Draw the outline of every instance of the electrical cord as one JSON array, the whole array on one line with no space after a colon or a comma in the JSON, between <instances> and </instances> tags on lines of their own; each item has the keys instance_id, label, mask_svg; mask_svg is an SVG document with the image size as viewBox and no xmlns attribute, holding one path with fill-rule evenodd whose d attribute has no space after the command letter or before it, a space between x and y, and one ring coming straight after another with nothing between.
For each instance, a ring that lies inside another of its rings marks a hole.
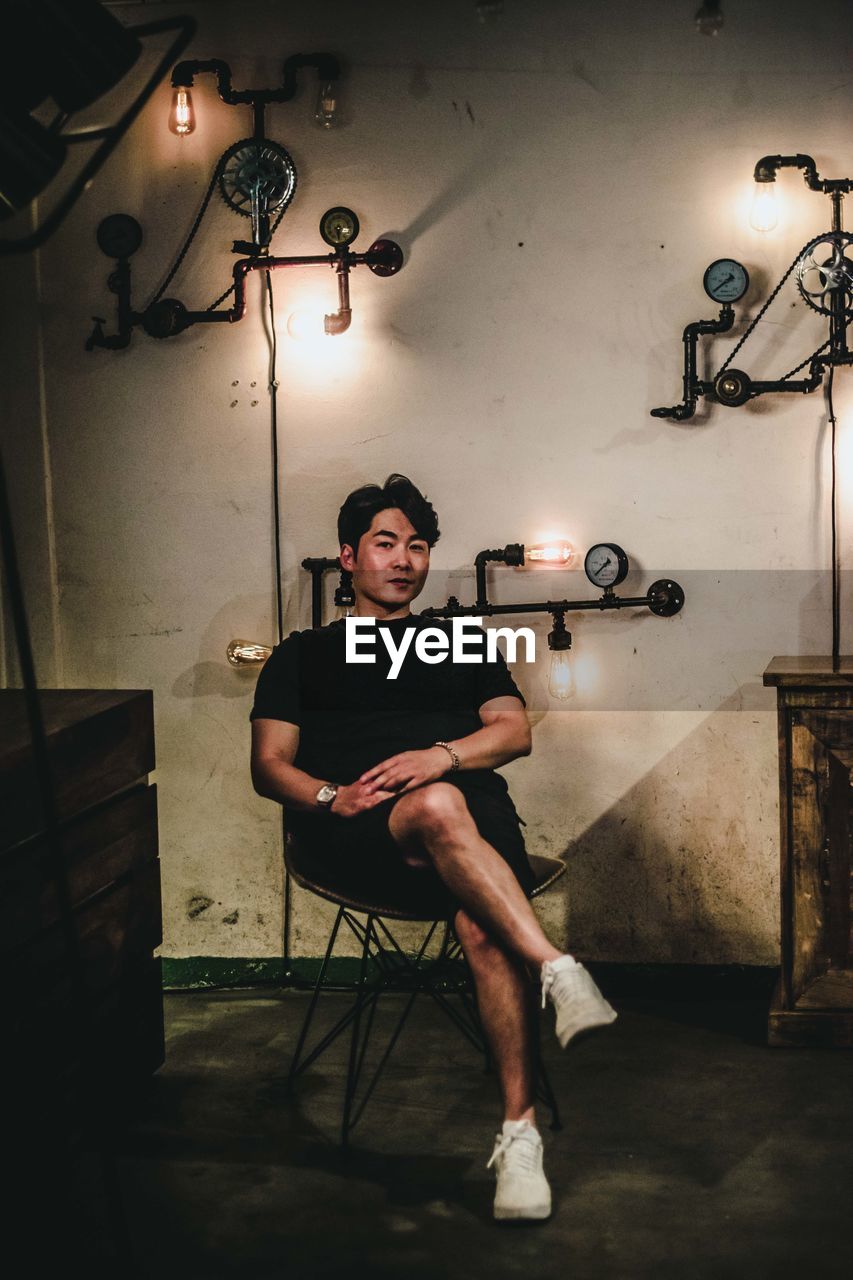
<instances>
[{"instance_id":1,"label":"electrical cord","mask_svg":"<svg viewBox=\"0 0 853 1280\"><path fill-rule=\"evenodd\" d=\"M193 224L172 266L147 305L147 310L161 299L166 289L174 278L188 253L199 230L224 167L224 163L229 155L227 150L217 162L211 179ZM234 282L216 299L204 309L209 312L216 310L224 301L234 293L235 287ZM277 229L289 205L289 201L283 206L270 229L270 239ZM266 253L262 253L252 256L251 262L255 263Z\"/></svg>"},{"instance_id":2,"label":"electrical cord","mask_svg":"<svg viewBox=\"0 0 853 1280\"><path fill-rule=\"evenodd\" d=\"M277 395L279 384L277 380L277 341L275 321L274 296L270 272L266 271L265 276L267 297L268 301L270 358L269 363L269 381L271 416L271 444L273 479L272 493L273 502L277 630L278 644L283 640L283 607L281 541L278 422L277 417Z\"/></svg>"},{"instance_id":3,"label":"electrical cord","mask_svg":"<svg viewBox=\"0 0 853 1280\"><path fill-rule=\"evenodd\" d=\"M281 516L277 398L279 387L277 375L277 338L275 324L274 296L271 274L268 270L265 277L267 300L269 358L268 381L270 396L270 412L273 518L277 638L280 645L284 637L281 538ZM283 934L282 938L283 964L283 982L290 983L292 979L290 951L292 906L291 877L285 865L283 900ZM282 808L282 848L286 840L286 819Z\"/></svg>"},{"instance_id":4,"label":"electrical cord","mask_svg":"<svg viewBox=\"0 0 853 1280\"><path fill-rule=\"evenodd\" d=\"M831 549L832 571L832 660L834 669L838 669L840 649L840 588L837 545L837 425L833 401L833 379L835 366L831 365L826 386L826 398L828 419L831 430Z\"/></svg>"}]
</instances>

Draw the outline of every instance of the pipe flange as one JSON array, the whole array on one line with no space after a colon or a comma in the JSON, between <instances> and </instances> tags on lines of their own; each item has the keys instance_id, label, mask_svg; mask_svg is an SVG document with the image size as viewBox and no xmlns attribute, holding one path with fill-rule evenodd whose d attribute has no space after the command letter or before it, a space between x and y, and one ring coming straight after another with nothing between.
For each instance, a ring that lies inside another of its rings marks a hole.
<instances>
[{"instance_id":1,"label":"pipe flange","mask_svg":"<svg viewBox=\"0 0 853 1280\"><path fill-rule=\"evenodd\" d=\"M660 617L671 617L681 611L685 601L684 591L678 583L672 580L660 579L651 584L648 594L653 598L649 606L651 612Z\"/></svg>"},{"instance_id":2,"label":"pipe flange","mask_svg":"<svg viewBox=\"0 0 853 1280\"><path fill-rule=\"evenodd\" d=\"M150 336L161 339L176 335L190 326L186 307L177 299L165 298L154 303L143 314L142 325L145 332Z\"/></svg>"}]
</instances>

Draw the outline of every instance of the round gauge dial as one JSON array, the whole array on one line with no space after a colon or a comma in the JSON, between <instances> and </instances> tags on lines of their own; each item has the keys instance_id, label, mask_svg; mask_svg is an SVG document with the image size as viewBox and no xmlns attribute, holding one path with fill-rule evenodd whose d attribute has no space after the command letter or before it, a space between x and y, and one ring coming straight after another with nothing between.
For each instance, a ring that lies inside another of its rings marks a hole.
<instances>
[{"instance_id":1,"label":"round gauge dial","mask_svg":"<svg viewBox=\"0 0 853 1280\"><path fill-rule=\"evenodd\" d=\"M339 206L328 210L323 216L320 222L320 234L326 243L335 248L348 245L355 239L359 232L359 221L354 212L345 207Z\"/></svg>"},{"instance_id":2,"label":"round gauge dial","mask_svg":"<svg viewBox=\"0 0 853 1280\"><path fill-rule=\"evenodd\" d=\"M118 213L106 217L99 224L96 233L97 243L102 252L109 257L125 259L131 256L141 245L143 235L141 225L130 215Z\"/></svg>"},{"instance_id":3,"label":"round gauge dial","mask_svg":"<svg viewBox=\"0 0 853 1280\"><path fill-rule=\"evenodd\" d=\"M604 588L615 586L622 582L628 573L629 565L625 552L616 544L603 543L594 545L586 554L584 568L587 576L594 585Z\"/></svg>"},{"instance_id":4,"label":"round gauge dial","mask_svg":"<svg viewBox=\"0 0 853 1280\"><path fill-rule=\"evenodd\" d=\"M746 292L749 286L749 276L747 270L735 260L725 258L713 261L704 273L703 284L706 292L715 302L730 303L738 301Z\"/></svg>"}]
</instances>

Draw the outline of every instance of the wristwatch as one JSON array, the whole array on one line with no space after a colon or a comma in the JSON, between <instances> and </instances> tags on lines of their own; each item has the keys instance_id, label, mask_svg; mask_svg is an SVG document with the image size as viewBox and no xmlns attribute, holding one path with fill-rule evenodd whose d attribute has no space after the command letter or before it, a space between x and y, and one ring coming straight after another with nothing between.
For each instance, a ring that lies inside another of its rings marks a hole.
<instances>
[{"instance_id":1,"label":"wristwatch","mask_svg":"<svg viewBox=\"0 0 853 1280\"><path fill-rule=\"evenodd\" d=\"M330 809L336 797L338 790L338 784L331 784L327 783L322 786L317 793L315 798L318 805L326 810Z\"/></svg>"}]
</instances>

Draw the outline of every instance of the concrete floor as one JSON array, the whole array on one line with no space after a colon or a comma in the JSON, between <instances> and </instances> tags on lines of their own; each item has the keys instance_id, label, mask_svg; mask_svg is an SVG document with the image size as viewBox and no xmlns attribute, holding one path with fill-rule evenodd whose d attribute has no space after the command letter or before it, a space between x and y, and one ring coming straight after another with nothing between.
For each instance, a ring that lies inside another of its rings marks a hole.
<instances>
[{"instance_id":1,"label":"concrete floor","mask_svg":"<svg viewBox=\"0 0 853 1280\"><path fill-rule=\"evenodd\" d=\"M690 1003L614 997L620 1018L561 1053L548 1027L543 1039L546 1062L565 1114L562 1133L545 1132L546 1168L554 1191L555 1213L546 1225L496 1226L490 1217L493 1175L485 1170L498 1117L495 1082L471 1047L431 1004L423 1003L399 1042L346 1155L337 1144L345 1053L337 1046L304 1077L295 1100L288 1099L283 1079L307 997L299 992L172 993L166 997L168 1061L152 1082L149 1111L123 1139L118 1162L141 1276L308 1280L354 1273L397 1280L523 1276L559 1280L838 1277L853 1275L849 1200L853 1186L853 1058L843 1050L768 1049L764 1042L766 1003L757 1001Z\"/></svg>"}]
</instances>

